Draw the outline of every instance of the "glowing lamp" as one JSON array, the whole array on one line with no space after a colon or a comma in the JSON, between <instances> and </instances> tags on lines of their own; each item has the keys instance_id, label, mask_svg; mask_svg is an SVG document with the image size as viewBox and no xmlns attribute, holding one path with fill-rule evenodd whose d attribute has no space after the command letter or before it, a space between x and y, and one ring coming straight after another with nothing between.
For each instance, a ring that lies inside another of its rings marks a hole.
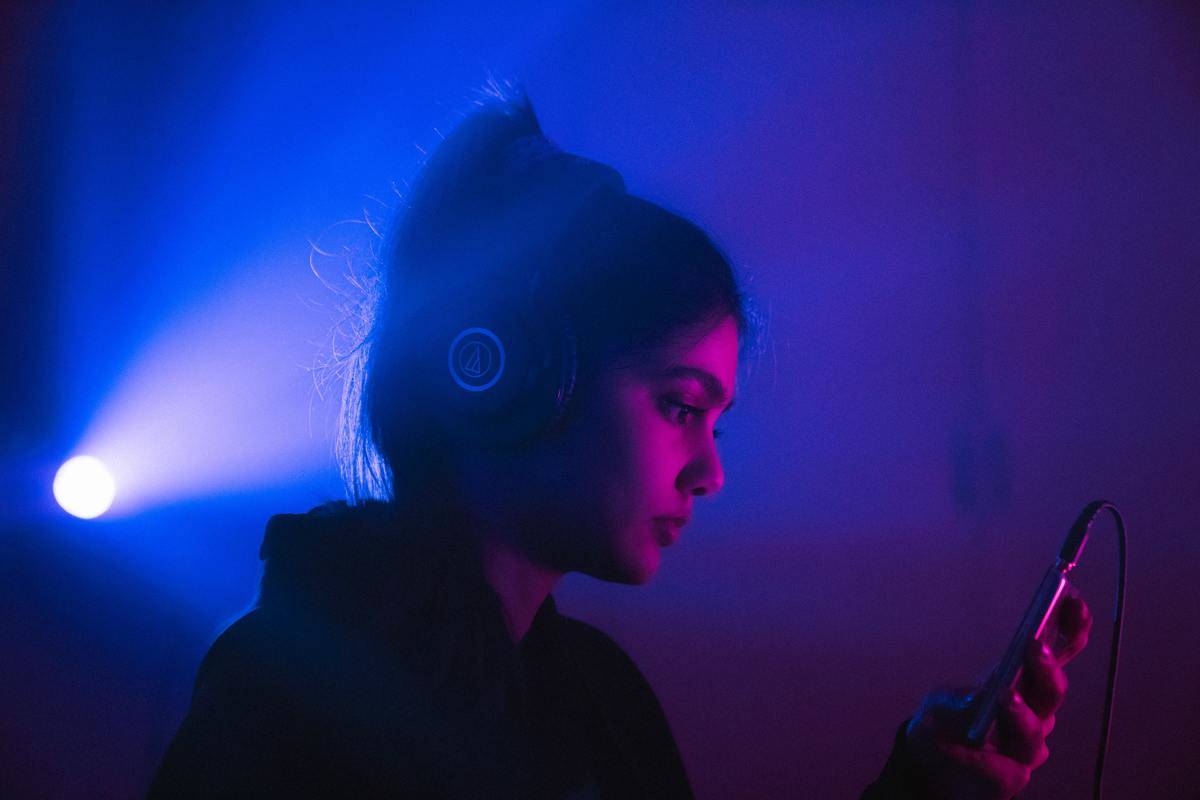
<instances>
[{"instance_id":1,"label":"glowing lamp","mask_svg":"<svg viewBox=\"0 0 1200 800\"><path fill-rule=\"evenodd\" d=\"M112 476L101 461L91 456L76 456L65 462L56 473L53 483L53 493L60 506L70 514L83 519L91 519L99 516L109 509L115 496L115 484Z\"/></svg>"}]
</instances>

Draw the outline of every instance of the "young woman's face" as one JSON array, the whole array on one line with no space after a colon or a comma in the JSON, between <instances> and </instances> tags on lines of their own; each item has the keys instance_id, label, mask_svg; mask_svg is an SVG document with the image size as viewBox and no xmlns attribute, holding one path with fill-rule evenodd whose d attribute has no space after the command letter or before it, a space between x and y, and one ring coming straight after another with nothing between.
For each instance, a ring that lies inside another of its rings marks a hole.
<instances>
[{"instance_id":1,"label":"young woman's face","mask_svg":"<svg viewBox=\"0 0 1200 800\"><path fill-rule=\"evenodd\" d=\"M680 331L671 341L634 365L608 371L587 399L587 413L538 457L537 471L547 492L541 496L541 533L536 544L541 556L561 571L580 571L601 579L625 583L643 583L655 575L663 549L678 541L699 497L714 495L725 483L717 447L715 425L733 401L738 358L738 335L734 318L726 317L716 324L709 323Z\"/></svg>"}]
</instances>

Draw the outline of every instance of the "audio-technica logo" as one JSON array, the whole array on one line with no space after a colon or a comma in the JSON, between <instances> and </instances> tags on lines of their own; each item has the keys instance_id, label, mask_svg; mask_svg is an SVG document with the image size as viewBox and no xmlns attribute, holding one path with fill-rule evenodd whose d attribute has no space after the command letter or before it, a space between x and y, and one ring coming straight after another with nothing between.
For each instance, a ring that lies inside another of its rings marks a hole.
<instances>
[{"instance_id":1,"label":"audio-technica logo","mask_svg":"<svg viewBox=\"0 0 1200 800\"><path fill-rule=\"evenodd\" d=\"M481 392L491 388L498 382L505 369L505 351L500 339L490 330L479 327L471 327L459 332L450 345L448 357L449 370L457 385L466 391Z\"/></svg>"}]
</instances>

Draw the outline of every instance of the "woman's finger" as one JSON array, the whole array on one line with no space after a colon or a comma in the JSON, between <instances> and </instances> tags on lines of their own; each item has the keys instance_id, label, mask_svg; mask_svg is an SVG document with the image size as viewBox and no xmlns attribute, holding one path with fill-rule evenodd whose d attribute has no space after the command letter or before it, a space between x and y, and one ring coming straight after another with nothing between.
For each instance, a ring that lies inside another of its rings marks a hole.
<instances>
[{"instance_id":1,"label":"woman's finger","mask_svg":"<svg viewBox=\"0 0 1200 800\"><path fill-rule=\"evenodd\" d=\"M1027 647L1022 674L1018 685L1026 703L1038 717L1046 718L1054 714L1062 704L1068 687L1067 678L1059 662L1039 640L1031 639Z\"/></svg>"},{"instance_id":2,"label":"woman's finger","mask_svg":"<svg viewBox=\"0 0 1200 800\"><path fill-rule=\"evenodd\" d=\"M1054 723L1053 715L1043 719L1024 701L1019 692L1014 691L999 707L997 715L996 741L997 751L1034 770L1045 762L1049 754L1045 739Z\"/></svg>"},{"instance_id":3,"label":"woman's finger","mask_svg":"<svg viewBox=\"0 0 1200 800\"><path fill-rule=\"evenodd\" d=\"M1010 798L1021 790L1029 783L1032 769L1028 764L1017 761L1003 754L943 740L933 744L930 751L921 754L926 758L933 758L939 766L932 773L931 781L946 797Z\"/></svg>"},{"instance_id":4,"label":"woman's finger","mask_svg":"<svg viewBox=\"0 0 1200 800\"><path fill-rule=\"evenodd\" d=\"M1086 647L1092 626L1093 620L1090 610L1080 594L1074 587L1068 586L1056 609L1052 622L1054 634L1049 640L1049 646L1058 663L1064 665L1072 660Z\"/></svg>"}]
</instances>

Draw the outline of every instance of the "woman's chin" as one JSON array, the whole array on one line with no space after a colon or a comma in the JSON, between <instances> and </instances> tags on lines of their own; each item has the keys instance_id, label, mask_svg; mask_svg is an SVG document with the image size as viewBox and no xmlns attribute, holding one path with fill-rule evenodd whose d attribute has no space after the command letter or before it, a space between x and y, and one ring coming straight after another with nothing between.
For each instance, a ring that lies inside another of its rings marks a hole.
<instances>
[{"instance_id":1,"label":"woman's chin","mask_svg":"<svg viewBox=\"0 0 1200 800\"><path fill-rule=\"evenodd\" d=\"M628 555L623 558L616 559L603 569L587 572L593 577L603 581L628 585L642 585L651 581L658 571L660 563L660 555L657 548L653 551L645 552Z\"/></svg>"},{"instance_id":2,"label":"woman's chin","mask_svg":"<svg viewBox=\"0 0 1200 800\"><path fill-rule=\"evenodd\" d=\"M656 548L638 554L633 558L628 559L624 565L623 573L624 577L620 582L630 585L642 585L651 581L657 573L660 565L660 551Z\"/></svg>"}]
</instances>

